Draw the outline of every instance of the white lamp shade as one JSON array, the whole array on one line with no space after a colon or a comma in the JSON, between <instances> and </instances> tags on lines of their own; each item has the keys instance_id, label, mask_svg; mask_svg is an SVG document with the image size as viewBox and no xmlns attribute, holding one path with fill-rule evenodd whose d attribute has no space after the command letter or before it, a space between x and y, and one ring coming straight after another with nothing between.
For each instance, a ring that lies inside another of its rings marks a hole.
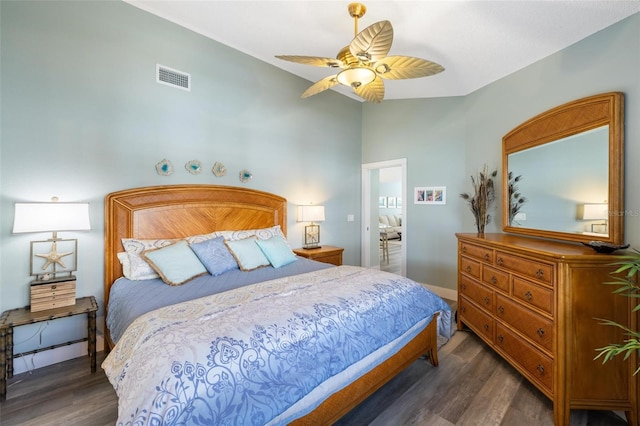
<instances>
[{"instance_id":1,"label":"white lamp shade","mask_svg":"<svg viewBox=\"0 0 640 426\"><path fill-rule=\"evenodd\" d=\"M66 203L52 202L50 203L15 203L15 212L13 233L70 231L91 230L87 203Z\"/></svg>"},{"instance_id":2,"label":"white lamp shade","mask_svg":"<svg viewBox=\"0 0 640 426\"><path fill-rule=\"evenodd\" d=\"M597 204L583 204L582 219L585 220L597 220L608 219L608 203L599 203Z\"/></svg>"},{"instance_id":3,"label":"white lamp shade","mask_svg":"<svg viewBox=\"0 0 640 426\"><path fill-rule=\"evenodd\" d=\"M325 220L325 213L324 206L314 205L303 205L298 207L298 213L297 222L317 222Z\"/></svg>"}]
</instances>

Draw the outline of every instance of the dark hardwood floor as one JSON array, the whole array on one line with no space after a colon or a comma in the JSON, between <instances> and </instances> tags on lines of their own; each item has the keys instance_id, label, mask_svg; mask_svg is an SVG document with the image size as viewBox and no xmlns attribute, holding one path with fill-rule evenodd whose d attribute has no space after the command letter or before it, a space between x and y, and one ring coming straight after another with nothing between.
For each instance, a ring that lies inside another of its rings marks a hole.
<instances>
[{"instance_id":1,"label":"dark hardwood floor","mask_svg":"<svg viewBox=\"0 0 640 426\"><path fill-rule=\"evenodd\" d=\"M539 426L552 425L552 403L526 381L512 368L469 331L456 332L452 338L439 352L440 367L433 367L424 359L416 362L344 417L337 425L468 425ZM11 378L6 401L0 404L0 422L3 426L18 425L58 426L63 425L113 425L117 417L117 397L101 368L94 374L90 374L88 357L81 357ZM573 411L571 426L611 426L626 425L625 421L612 412ZM97 361L102 361L104 355L100 353Z\"/></svg>"}]
</instances>

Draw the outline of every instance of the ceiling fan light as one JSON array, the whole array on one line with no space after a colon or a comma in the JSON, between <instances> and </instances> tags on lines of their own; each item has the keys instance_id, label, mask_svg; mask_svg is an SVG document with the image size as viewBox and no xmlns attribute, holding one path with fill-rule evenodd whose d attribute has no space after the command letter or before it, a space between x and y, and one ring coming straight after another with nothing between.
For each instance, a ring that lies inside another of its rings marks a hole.
<instances>
[{"instance_id":1,"label":"ceiling fan light","mask_svg":"<svg viewBox=\"0 0 640 426\"><path fill-rule=\"evenodd\" d=\"M375 80L376 76L375 72L369 68L363 67L355 67L353 68L345 69L337 75L337 81L341 84L355 88L368 84Z\"/></svg>"}]
</instances>

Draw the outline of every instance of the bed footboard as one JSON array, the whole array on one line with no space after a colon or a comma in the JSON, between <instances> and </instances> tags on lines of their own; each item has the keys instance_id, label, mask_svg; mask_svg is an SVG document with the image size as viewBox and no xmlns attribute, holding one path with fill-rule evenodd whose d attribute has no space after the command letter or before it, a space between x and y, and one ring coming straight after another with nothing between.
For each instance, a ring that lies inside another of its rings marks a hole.
<instances>
[{"instance_id":1,"label":"bed footboard","mask_svg":"<svg viewBox=\"0 0 640 426\"><path fill-rule=\"evenodd\" d=\"M437 318L440 313L436 313L427 327L397 353L357 380L341 390L331 395L313 411L305 416L295 420L289 424L297 426L310 425L328 425L333 424L411 364L425 354L429 356L429 361L433 366L438 366L437 347Z\"/></svg>"}]
</instances>

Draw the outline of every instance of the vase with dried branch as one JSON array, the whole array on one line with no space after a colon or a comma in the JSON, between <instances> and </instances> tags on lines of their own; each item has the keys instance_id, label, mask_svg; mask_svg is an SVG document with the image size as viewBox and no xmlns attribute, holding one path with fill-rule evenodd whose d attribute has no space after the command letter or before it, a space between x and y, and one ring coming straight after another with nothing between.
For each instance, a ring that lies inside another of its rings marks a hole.
<instances>
[{"instance_id":1,"label":"vase with dried branch","mask_svg":"<svg viewBox=\"0 0 640 426\"><path fill-rule=\"evenodd\" d=\"M490 210L495 200L495 187L494 180L497 175L497 170L489 172L486 163L480 172L475 176L471 176L471 180L473 188L473 193L461 193L460 197L467 201L470 209L474 216L478 234L483 235L485 230L485 226L490 223L491 219Z\"/></svg>"},{"instance_id":2,"label":"vase with dried branch","mask_svg":"<svg viewBox=\"0 0 640 426\"><path fill-rule=\"evenodd\" d=\"M509 225L511 225L516 216L520 211L524 204L527 200L519 191L518 182L522 180L522 174L514 177L513 172L510 171L508 174L508 182L509 216Z\"/></svg>"}]
</instances>

